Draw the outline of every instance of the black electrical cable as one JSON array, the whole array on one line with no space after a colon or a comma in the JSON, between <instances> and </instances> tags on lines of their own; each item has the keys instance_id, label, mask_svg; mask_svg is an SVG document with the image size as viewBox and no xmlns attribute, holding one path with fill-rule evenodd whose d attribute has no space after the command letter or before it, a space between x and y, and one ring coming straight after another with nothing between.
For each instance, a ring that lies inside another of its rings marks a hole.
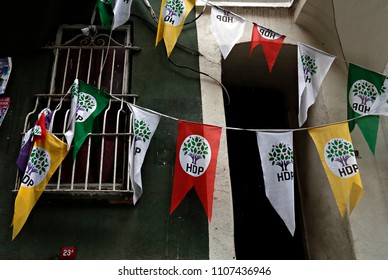
<instances>
[{"instance_id":1,"label":"black electrical cable","mask_svg":"<svg viewBox=\"0 0 388 280\"><path fill-rule=\"evenodd\" d=\"M173 65L176 67L189 70L206 76L218 83L223 89L223 91L226 95L228 100L227 105L231 104L230 103L230 96L225 86L220 82L208 74L197 70L187 66L183 66L179 65L174 62L168 57L167 56L168 61ZM153 9L151 5L148 1L149 0L143 0L143 2L149 11L151 16L156 23L158 23L158 21ZM191 51L191 54L196 54L202 56L202 54L198 51L191 48L178 43L175 43L181 47ZM193 20L184 24L185 25L192 23L199 19L200 16L205 12L208 2L208 0L207 0L205 5L204 6L204 7L198 16ZM133 16L135 16L144 21L145 21L150 24L153 28L155 31L155 27L148 21L144 18L140 16L136 15Z\"/></svg>"},{"instance_id":2,"label":"black electrical cable","mask_svg":"<svg viewBox=\"0 0 388 280\"><path fill-rule=\"evenodd\" d=\"M191 67L178 65L175 63L168 57L168 61L176 67L190 70L192 71L206 76L217 82L223 89L226 95L228 100L227 105L231 104L230 103L230 97L228 92L224 85L220 82L208 74L194 69L192 68Z\"/></svg>"}]
</instances>

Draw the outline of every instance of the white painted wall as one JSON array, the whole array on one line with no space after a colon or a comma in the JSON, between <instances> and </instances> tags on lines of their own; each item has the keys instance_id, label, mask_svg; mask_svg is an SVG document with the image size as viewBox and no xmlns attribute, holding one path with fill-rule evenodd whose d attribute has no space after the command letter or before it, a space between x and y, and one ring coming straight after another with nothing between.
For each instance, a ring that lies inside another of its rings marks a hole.
<instances>
[{"instance_id":1,"label":"white painted wall","mask_svg":"<svg viewBox=\"0 0 388 280\"><path fill-rule=\"evenodd\" d=\"M209 225L209 258L226 260L229 259L235 259L233 212L232 198L226 138L226 131L223 129L221 136L214 192L213 213L212 221ZM221 54L217 45L213 38L209 28L207 16L203 16L197 23L199 51L203 56L200 57L200 71L206 73L218 81L221 81ZM214 80L205 76L201 76L201 89L203 117L203 123L207 124L216 125L225 128L225 116L223 102L223 95L221 86Z\"/></svg>"}]
</instances>

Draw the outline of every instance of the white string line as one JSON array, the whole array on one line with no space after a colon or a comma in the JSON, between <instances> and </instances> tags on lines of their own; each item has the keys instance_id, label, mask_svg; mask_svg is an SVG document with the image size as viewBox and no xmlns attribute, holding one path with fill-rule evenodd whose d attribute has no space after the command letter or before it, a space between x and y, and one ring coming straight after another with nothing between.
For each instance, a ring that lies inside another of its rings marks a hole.
<instances>
[{"instance_id":1,"label":"white string line","mask_svg":"<svg viewBox=\"0 0 388 280\"><path fill-rule=\"evenodd\" d=\"M352 121L363 117L369 116L373 116L375 114L367 114L363 115L360 115L356 117L349 119L332 123L326 124L310 127L305 128L283 129L251 129L232 127L220 127L222 128L232 130L247 131L258 132L273 131L278 132L299 131L307 130L324 127L327 126L339 124ZM146 108L133 104L127 101L121 99L112 95L111 96L112 98L125 103L129 106L130 110L131 108L130 106L132 106L145 111L164 117L177 121L181 119L179 119L162 113ZM206 125L210 125L215 126L217 125L207 124L203 124Z\"/></svg>"}]
</instances>

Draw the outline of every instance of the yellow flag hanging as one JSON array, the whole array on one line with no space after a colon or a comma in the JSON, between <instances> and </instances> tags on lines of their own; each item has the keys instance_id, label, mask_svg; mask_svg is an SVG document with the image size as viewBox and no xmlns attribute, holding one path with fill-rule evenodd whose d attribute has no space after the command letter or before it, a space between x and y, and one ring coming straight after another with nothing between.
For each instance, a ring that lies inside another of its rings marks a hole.
<instances>
[{"instance_id":1,"label":"yellow flag hanging","mask_svg":"<svg viewBox=\"0 0 388 280\"><path fill-rule=\"evenodd\" d=\"M343 218L349 204L349 215L361 198L364 193L358 167L352 142L347 122L339 124L326 126L320 128L308 129L309 133L315 143L316 147L325 170L338 207Z\"/></svg>"},{"instance_id":2,"label":"yellow flag hanging","mask_svg":"<svg viewBox=\"0 0 388 280\"><path fill-rule=\"evenodd\" d=\"M172 51L183 28L184 23L188 15L193 8L195 4L195 0L162 0L160 11L156 41L156 47L163 38L166 46L167 56L169 57Z\"/></svg>"},{"instance_id":3,"label":"yellow flag hanging","mask_svg":"<svg viewBox=\"0 0 388 280\"><path fill-rule=\"evenodd\" d=\"M59 139L51 133L48 130L45 139L40 141L35 141L34 145L31 151L25 173L24 173L18 193L15 200L13 222L13 229L12 240L17 236L25 223L29 215L50 179L67 154L67 144Z\"/></svg>"}]
</instances>

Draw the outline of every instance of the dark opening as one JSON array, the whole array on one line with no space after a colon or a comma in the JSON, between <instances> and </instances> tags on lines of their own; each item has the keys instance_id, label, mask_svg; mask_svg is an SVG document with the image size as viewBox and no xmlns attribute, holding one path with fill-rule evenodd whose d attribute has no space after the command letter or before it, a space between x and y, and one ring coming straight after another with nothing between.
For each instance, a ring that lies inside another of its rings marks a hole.
<instances>
[{"instance_id":1,"label":"dark opening","mask_svg":"<svg viewBox=\"0 0 388 280\"><path fill-rule=\"evenodd\" d=\"M295 236L291 235L283 221L271 205L265 194L263 175L261 167L260 158L255 132L227 129L228 150L233 198L234 215L235 247L237 259L269 259L273 260L280 259L305 259L304 249L301 234L301 223L298 215L299 209L297 182L295 182L296 228ZM263 129L290 128L283 93L268 89L253 87L236 86L227 88L231 99L230 104L225 104L226 122L228 127Z\"/></svg>"}]
</instances>

